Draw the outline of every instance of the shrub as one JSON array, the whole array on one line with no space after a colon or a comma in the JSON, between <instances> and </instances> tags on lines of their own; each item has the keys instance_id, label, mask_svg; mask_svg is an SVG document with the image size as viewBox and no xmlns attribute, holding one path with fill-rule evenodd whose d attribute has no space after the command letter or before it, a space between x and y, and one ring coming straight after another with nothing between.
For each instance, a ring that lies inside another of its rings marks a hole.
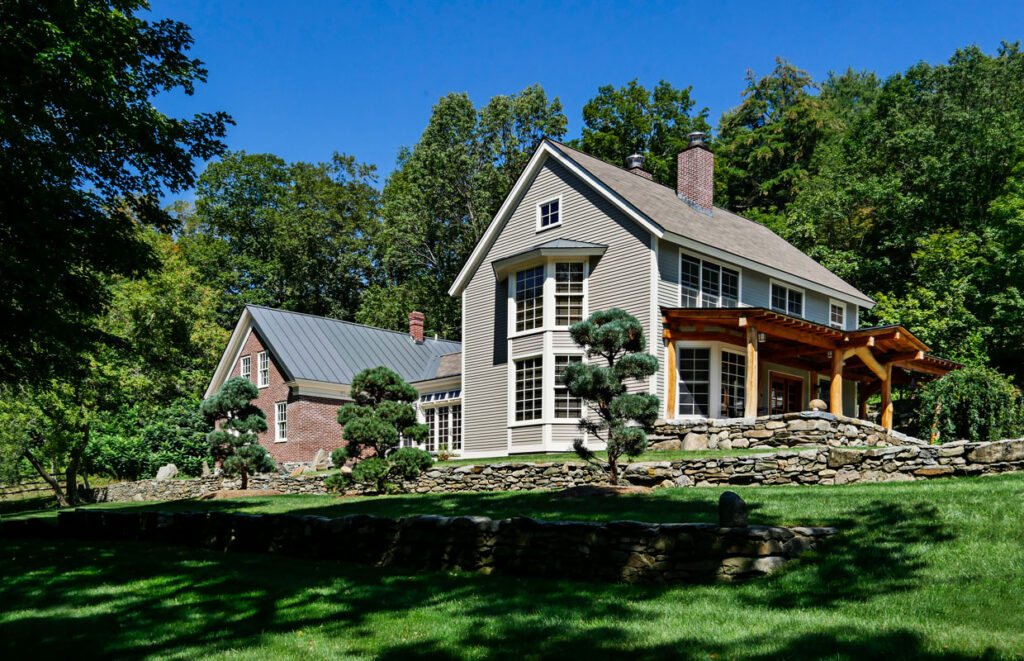
<instances>
[{"instance_id":1,"label":"shrub","mask_svg":"<svg viewBox=\"0 0 1024 661\"><path fill-rule=\"evenodd\" d=\"M226 381L218 393L203 402L201 408L203 415L212 423L222 420L220 428L210 432L207 436L211 457L221 461L224 472L229 475L241 474L241 489L247 489L249 473L265 473L274 471L276 466L266 449L259 444L257 434L267 430L266 415L251 402L258 396L258 389L249 381L238 376Z\"/></svg>"},{"instance_id":2,"label":"shrub","mask_svg":"<svg viewBox=\"0 0 1024 661\"><path fill-rule=\"evenodd\" d=\"M358 460L368 448L374 455L382 458L386 457L398 447L400 435L413 440L424 440L428 427L418 423L414 404L417 398L417 391L392 370L383 367L365 369L353 378L350 392L355 402L346 404L339 409L337 419L343 427L343 436L348 443L344 448L346 457ZM336 458L335 465L340 465Z\"/></svg>"},{"instance_id":3,"label":"shrub","mask_svg":"<svg viewBox=\"0 0 1024 661\"><path fill-rule=\"evenodd\" d=\"M944 377L928 383L922 390L919 407L920 434L941 442L963 439L974 441L989 441L1019 436L1024 428L1024 411L1019 393L1008 378L993 369L982 367L968 367L949 373Z\"/></svg>"},{"instance_id":4,"label":"shrub","mask_svg":"<svg viewBox=\"0 0 1024 661\"><path fill-rule=\"evenodd\" d=\"M434 463L431 454L418 448L400 448L386 458L376 457L367 457L357 463L350 474L340 473L329 476L325 481L325 486L333 492L338 492L348 488L354 483L369 484L379 493L394 493L398 491L398 482L415 479Z\"/></svg>"},{"instance_id":5,"label":"shrub","mask_svg":"<svg viewBox=\"0 0 1024 661\"><path fill-rule=\"evenodd\" d=\"M390 478L401 480L413 480L433 465L434 461L430 453L418 448L406 447L398 450L389 457L391 464Z\"/></svg>"}]
</instances>

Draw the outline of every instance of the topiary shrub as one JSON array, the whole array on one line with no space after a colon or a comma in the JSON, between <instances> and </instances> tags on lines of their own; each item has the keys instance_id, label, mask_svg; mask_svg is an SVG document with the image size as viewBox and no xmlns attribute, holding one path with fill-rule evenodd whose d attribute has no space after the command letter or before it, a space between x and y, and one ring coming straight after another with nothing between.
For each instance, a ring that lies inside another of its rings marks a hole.
<instances>
[{"instance_id":1,"label":"topiary shrub","mask_svg":"<svg viewBox=\"0 0 1024 661\"><path fill-rule=\"evenodd\" d=\"M350 473L340 473L329 476L325 481L325 486L333 492L340 492L350 487L355 483L370 485L380 494L396 493L399 489L399 482L415 479L434 464L431 454L418 448L407 447L398 449L386 458L374 457L367 457L358 462Z\"/></svg>"},{"instance_id":2,"label":"topiary shrub","mask_svg":"<svg viewBox=\"0 0 1024 661\"><path fill-rule=\"evenodd\" d=\"M251 402L258 396L258 390L249 380L234 376L226 382L219 391L201 404L201 411L212 424L222 420L220 427L207 435L210 453L215 460L221 461L224 472L229 475L241 474L241 489L247 489L249 473L268 473L276 470L276 465L265 448L258 443L258 433L267 431L266 415Z\"/></svg>"},{"instance_id":3,"label":"topiary shrub","mask_svg":"<svg viewBox=\"0 0 1024 661\"><path fill-rule=\"evenodd\" d=\"M962 439L973 441L990 441L1019 436L1024 432L1024 413L1020 394L1007 377L992 369L984 367L969 367L952 372L924 386L921 393L919 406L920 434L931 438L933 442L947 442Z\"/></svg>"},{"instance_id":4,"label":"topiary shrub","mask_svg":"<svg viewBox=\"0 0 1024 661\"><path fill-rule=\"evenodd\" d=\"M390 478L407 481L415 479L434 464L434 460L430 453L418 448L406 447L395 451L389 458L391 465Z\"/></svg>"}]
</instances>

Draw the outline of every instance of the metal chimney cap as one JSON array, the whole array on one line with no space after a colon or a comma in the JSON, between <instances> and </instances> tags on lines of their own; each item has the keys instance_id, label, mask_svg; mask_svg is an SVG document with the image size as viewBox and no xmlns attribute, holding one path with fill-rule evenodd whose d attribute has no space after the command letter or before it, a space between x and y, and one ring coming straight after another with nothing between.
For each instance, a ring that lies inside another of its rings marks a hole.
<instances>
[{"instance_id":1,"label":"metal chimney cap","mask_svg":"<svg viewBox=\"0 0 1024 661\"><path fill-rule=\"evenodd\" d=\"M636 169L642 169L644 165L644 156L638 153L636 153L631 155L626 158L626 165L627 169L631 170Z\"/></svg>"},{"instance_id":2,"label":"metal chimney cap","mask_svg":"<svg viewBox=\"0 0 1024 661\"><path fill-rule=\"evenodd\" d=\"M705 146L706 137L707 137L705 133L700 131L695 131L688 134L689 147L694 147L698 146L703 147Z\"/></svg>"}]
</instances>

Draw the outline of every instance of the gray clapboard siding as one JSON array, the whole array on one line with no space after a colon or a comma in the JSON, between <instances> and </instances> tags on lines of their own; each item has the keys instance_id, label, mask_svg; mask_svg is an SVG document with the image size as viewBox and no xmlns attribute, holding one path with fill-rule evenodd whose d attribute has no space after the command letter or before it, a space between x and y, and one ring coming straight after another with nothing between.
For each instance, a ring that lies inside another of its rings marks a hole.
<instances>
[{"instance_id":1,"label":"gray clapboard siding","mask_svg":"<svg viewBox=\"0 0 1024 661\"><path fill-rule=\"evenodd\" d=\"M543 425L534 425L525 427L515 427L511 428L511 446L513 452L518 447L534 445L539 445L543 443Z\"/></svg>"},{"instance_id":2,"label":"gray clapboard siding","mask_svg":"<svg viewBox=\"0 0 1024 661\"><path fill-rule=\"evenodd\" d=\"M507 349L500 349L498 345L507 345L507 327L496 321L498 292L507 292L507 283L496 284L491 262L522 252L542 243L560 238L601 243L609 247L601 258L592 260L588 289L590 312L619 306L634 315L649 330L652 326L650 290L651 276L650 240L645 231L556 162L548 161L520 197L514 210L463 293L464 339L463 347L465 364L463 380L465 450L469 453L503 451L507 448L507 413L509 409ZM536 204L560 196L562 200L562 224L540 232L536 232ZM633 384L630 390L646 390L646 384Z\"/></svg>"},{"instance_id":3,"label":"gray clapboard siding","mask_svg":"<svg viewBox=\"0 0 1024 661\"><path fill-rule=\"evenodd\" d=\"M544 342L544 337L543 333L534 333L534 334L516 337L511 340L512 350L512 357L517 358L540 354L543 350Z\"/></svg>"},{"instance_id":4,"label":"gray clapboard siding","mask_svg":"<svg viewBox=\"0 0 1024 661\"><path fill-rule=\"evenodd\" d=\"M574 424L556 424L551 426L551 439L554 444L572 444L577 437L582 437L583 432Z\"/></svg>"}]
</instances>

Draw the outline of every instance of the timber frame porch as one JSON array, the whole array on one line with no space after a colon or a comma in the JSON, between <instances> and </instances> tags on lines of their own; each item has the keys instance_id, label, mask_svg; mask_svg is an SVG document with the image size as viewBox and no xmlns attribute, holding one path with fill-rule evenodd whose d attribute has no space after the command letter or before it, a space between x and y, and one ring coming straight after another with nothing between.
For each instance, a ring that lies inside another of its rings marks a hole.
<instances>
[{"instance_id":1,"label":"timber frame porch","mask_svg":"<svg viewBox=\"0 0 1024 661\"><path fill-rule=\"evenodd\" d=\"M809 321L764 308L662 308L663 339L667 345L668 400L667 417L674 411L677 387L676 341L722 342L746 349L745 393L744 397L745 417L757 417L758 410L759 374L763 373L763 362L769 362L810 372L812 384L816 384L819 373L830 377L830 412L842 416L843 380L859 382L858 418L867 418L867 398L881 392L881 425L891 431L893 424L892 385L911 383L910 371L936 378L961 367L958 363L929 355L929 347L901 326L887 326L847 331Z\"/></svg>"}]
</instances>

